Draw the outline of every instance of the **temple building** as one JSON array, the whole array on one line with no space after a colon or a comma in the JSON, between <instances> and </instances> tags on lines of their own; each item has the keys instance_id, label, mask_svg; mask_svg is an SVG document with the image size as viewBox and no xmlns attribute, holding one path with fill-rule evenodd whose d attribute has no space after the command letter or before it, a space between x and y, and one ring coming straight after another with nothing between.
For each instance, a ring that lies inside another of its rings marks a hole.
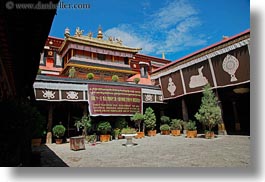
<instances>
[{"instance_id":1,"label":"temple building","mask_svg":"<svg viewBox=\"0 0 265 182\"><path fill-rule=\"evenodd\" d=\"M46 142L51 144L51 127L60 122L67 128L66 136L69 137L75 135L74 118L89 114L91 116L95 116L95 120L99 120L106 116L109 121L115 120L116 116L125 116L129 121L129 116L131 116L136 112L143 112L145 108L151 105L155 110L158 117L160 117L159 108L164 104L162 100L162 93L159 87L154 85L150 78L152 70L156 69L170 62L164 58L157 58L137 53L142 49L140 48L134 48L123 45L122 40L112 37L108 37L104 39L102 28L100 26L95 38L90 31L85 35L83 30L77 27L73 36L67 27L64 34L66 38L62 39L48 36L40 61L39 71L34 84L34 93L40 109L47 118L48 133Z\"/></svg>"},{"instance_id":2,"label":"temple building","mask_svg":"<svg viewBox=\"0 0 265 182\"><path fill-rule=\"evenodd\" d=\"M186 121L190 119L194 120L194 116L200 107L203 88L208 82L218 98L220 106L222 110L222 115L223 123L217 128L214 130L218 130L219 134L250 134L250 46L250 30L245 31L232 37L225 37L219 42L184 57L159 68L153 71L151 77L152 80L155 84L160 86L163 94L163 101L167 103L164 109L166 115L176 118L182 118ZM197 127L202 130L202 126Z\"/></svg>"}]
</instances>

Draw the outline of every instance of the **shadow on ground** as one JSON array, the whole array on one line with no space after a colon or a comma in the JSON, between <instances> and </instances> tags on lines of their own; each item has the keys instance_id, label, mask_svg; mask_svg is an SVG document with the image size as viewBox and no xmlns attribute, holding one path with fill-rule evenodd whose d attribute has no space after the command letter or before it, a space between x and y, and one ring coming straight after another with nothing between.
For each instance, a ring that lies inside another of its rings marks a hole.
<instances>
[{"instance_id":1,"label":"shadow on ground","mask_svg":"<svg viewBox=\"0 0 265 182\"><path fill-rule=\"evenodd\" d=\"M41 146L32 148L31 163L30 167L70 167L62 160L51 150L45 145L41 145Z\"/></svg>"}]
</instances>

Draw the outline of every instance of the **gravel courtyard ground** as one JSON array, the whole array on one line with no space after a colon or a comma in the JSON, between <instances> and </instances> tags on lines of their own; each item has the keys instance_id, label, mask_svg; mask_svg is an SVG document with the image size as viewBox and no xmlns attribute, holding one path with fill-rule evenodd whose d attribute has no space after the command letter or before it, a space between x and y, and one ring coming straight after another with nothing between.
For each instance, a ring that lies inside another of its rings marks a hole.
<instances>
[{"instance_id":1,"label":"gravel courtyard ground","mask_svg":"<svg viewBox=\"0 0 265 182\"><path fill-rule=\"evenodd\" d=\"M86 144L86 149L77 151L70 150L70 143L44 145L34 148L34 151L39 151L41 154L40 166L47 167L58 167L62 166L77 167L245 167L250 167L250 136L234 136L236 135L218 136L213 139L206 139L202 137L191 139L185 138L183 135L178 137L168 136L158 134L154 137L146 137L142 139L133 139L133 142L139 144L135 146L123 146L122 144L126 143L126 139L114 140L104 143L98 143L97 145L93 146Z\"/></svg>"}]
</instances>

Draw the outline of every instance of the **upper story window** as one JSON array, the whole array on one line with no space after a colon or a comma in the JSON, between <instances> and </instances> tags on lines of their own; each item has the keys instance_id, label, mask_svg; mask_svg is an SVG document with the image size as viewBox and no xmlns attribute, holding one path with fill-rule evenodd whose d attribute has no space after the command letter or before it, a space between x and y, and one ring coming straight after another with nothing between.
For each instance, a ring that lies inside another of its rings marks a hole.
<instances>
[{"instance_id":1,"label":"upper story window","mask_svg":"<svg viewBox=\"0 0 265 182\"><path fill-rule=\"evenodd\" d=\"M141 79L142 78L148 78L148 68L149 64L144 62L139 62L140 68Z\"/></svg>"},{"instance_id":2,"label":"upper story window","mask_svg":"<svg viewBox=\"0 0 265 182\"><path fill-rule=\"evenodd\" d=\"M97 54L98 61L99 60L106 60L106 55L104 54Z\"/></svg>"},{"instance_id":3,"label":"upper story window","mask_svg":"<svg viewBox=\"0 0 265 182\"><path fill-rule=\"evenodd\" d=\"M129 59L130 58L126 57L124 59L124 64L128 65L129 63Z\"/></svg>"},{"instance_id":4,"label":"upper story window","mask_svg":"<svg viewBox=\"0 0 265 182\"><path fill-rule=\"evenodd\" d=\"M147 78L148 76L147 70L147 66L145 65L140 65L140 68L141 78Z\"/></svg>"}]
</instances>

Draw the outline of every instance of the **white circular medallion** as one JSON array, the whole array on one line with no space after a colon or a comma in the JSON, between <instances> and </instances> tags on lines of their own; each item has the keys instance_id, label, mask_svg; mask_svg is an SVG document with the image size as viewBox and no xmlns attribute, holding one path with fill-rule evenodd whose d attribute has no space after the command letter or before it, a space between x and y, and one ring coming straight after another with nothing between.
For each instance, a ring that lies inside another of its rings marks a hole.
<instances>
[{"instance_id":1,"label":"white circular medallion","mask_svg":"<svg viewBox=\"0 0 265 182\"><path fill-rule=\"evenodd\" d=\"M235 74L239 66L239 62L237 58L232 55L229 55L229 54L224 58L222 66L224 71L228 73L229 75L230 73L231 79L230 81L232 81L230 82L237 81L237 77L236 79Z\"/></svg>"}]
</instances>

